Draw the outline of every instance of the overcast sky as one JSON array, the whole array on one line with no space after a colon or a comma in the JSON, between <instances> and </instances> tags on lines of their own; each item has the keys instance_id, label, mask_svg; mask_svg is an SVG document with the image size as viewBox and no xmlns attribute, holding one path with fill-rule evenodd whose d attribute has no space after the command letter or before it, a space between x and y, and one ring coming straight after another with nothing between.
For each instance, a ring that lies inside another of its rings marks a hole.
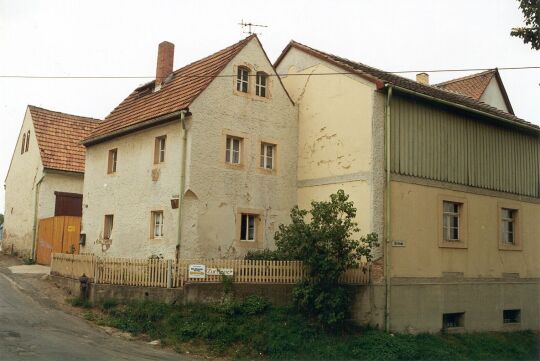
<instances>
[{"instance_id":1,"label":"overcast sky","mask_svg":"<svg viewBox=\"0 0 540 361\"><path fill-rule=\"evenodd\" d=\"M511 27L522 24L522 15L515 0L335 1L179 1L53 1L0 0L0 75L79 76L154 76L158 42L167 40L176 44L175 69L238 41L245 36L238 24L241 19L270 26L261 30L260 38L271 60L275 60L291 38L312 47L389 71L530 66L540 66L540 54L509 34ZM0 181L5 179L27 104L78 115L103 118L138 85L149 80L145 79L0 79ZM500 71L516 115L540 125L540 69ZM462 76L469 73L431 73L431 83ZM4 187L0 191L0 214L4 209Z\"/></svg>"}]
</instances>

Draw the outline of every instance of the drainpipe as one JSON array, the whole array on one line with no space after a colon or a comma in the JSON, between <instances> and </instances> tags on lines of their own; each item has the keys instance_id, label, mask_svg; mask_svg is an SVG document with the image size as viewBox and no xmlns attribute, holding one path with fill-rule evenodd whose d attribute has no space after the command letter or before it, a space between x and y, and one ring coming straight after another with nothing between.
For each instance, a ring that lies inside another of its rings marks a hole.
<instances>
[{"instance_id":1,"label":"drainpipe","mask_svg":"<svg viewBox=\"0 0 540 361\"><path fill-rule=\"evenodd\" d=\"M386 188L385 192L386 196L385 201L385 231L384 254L385 293L385 331L390 332L391 290L391 277L390 273L391 265L391 255L390 257L391 241L391 121L390 104L392 96L392 92L393 88L387 84L388 92L387 92L385 128L386 132L385 143L386 179Z\"/></svg>"},{"instance_id":2,"label":"drainpipe","mask_svg":"<svg viewBox=\"0 0 540 361\"><path fill-rule=\"evenodd\" d=\"M33 226L33 239L31 255L32 260L35 260L35 253L37 241L37 222L38 214L39 194L40 186L43 180L45 175L43 174L40 179L36 184L35 193L34 207Z\"/></svg>"},{"instance_id":3,"label":"drainpipe","mask_svg":"<svg viewBox=\"0 0 540 361\"><path fill-rule=\"evenodd\" d=\"M178 217L178 228L176 250L176 260L178 260L180 256L180 249L182 237L182 208L183 204L185 183L187 143L187 132L188 130L186 126L185 120L186 116L190 116L192 114L187 110L182 110L180 113L180 120L182 127L183 135L181 167L180 186L179 194Z\"/></svg>"}]
</instances>

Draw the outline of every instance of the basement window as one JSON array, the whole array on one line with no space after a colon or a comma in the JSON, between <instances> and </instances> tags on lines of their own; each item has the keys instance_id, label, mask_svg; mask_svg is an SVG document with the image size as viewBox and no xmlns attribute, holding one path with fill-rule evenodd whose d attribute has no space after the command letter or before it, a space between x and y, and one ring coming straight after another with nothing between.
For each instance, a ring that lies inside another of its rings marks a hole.
<instances>
[{"instance_id":1,"label":"basement window","mask_svg":"<svg viewBox=\"0 0 540 361\"><path fill-rule=\"evenodd\" d=\"M447 313L443 314L443 330L461 327L464 327L464 312L460 312L462 313Z\"/></svg>"},{"instance_id":2,"label":"basement window","mask_svg":"<svg viewBox=\"0 0 540 361\"><path fill-rule=\"evenodd\" d=\"M519 309L511 309L509 310L503 310L503 323L506 324L511 324L520 323L521 315L521 313Z\"/></svg>"}]
</instances>

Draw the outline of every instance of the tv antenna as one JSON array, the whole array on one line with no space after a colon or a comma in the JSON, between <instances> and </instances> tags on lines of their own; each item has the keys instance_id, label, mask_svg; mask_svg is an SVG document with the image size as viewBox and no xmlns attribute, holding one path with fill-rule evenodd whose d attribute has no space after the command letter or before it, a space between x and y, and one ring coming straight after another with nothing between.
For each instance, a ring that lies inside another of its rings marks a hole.
<instances>
[{"instance_id":1,"label":"tv antenna","mask_svg":"<svg viewBox=\"0 0 540 361\"><path fill-rule=\"evenodd\" d=\"M243 18L240 23L237 25L240 25L242 27L244 35L245 34L253 35L251 34L261 35L261 33L256 33L252 31L252 27L258 27L265 28L269 27L265 25L254 24L250 22L245 22L244 23ZM245 30L246 28L247 26L247 31Z\"/></svg>"}]
</instances>

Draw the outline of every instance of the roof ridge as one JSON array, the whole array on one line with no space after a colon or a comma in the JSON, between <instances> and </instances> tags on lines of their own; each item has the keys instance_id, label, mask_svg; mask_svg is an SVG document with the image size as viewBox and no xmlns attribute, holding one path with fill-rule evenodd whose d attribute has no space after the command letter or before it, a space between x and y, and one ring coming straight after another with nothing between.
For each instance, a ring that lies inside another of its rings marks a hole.
<instances>
[{"instance_id":1,"label":"roof ridge","mask_svg":"<svg viewBox=\"0 0 540 361\"><path fill-rule=\"evenodd\" d=\"M28 104L27 106L34 109L57 114L61 115L66 116L81 118L80 120L91 122L95 123L96 121L101 123L102 119L100 119L91 117L83 116L57 111L52 110L39 107L34 105Z\"/></svg>"},{"instance_id":2,"label":"roof ridge","mask_svg":"<svg viewBox=\"0 0 540 361\"><path fill-rule=\"evenodd\" d=\"M434 84L433 85L437 87L453 83L470 79L491 73L492 73L492 77L497 72L497 68L493 68L495 69L491 69L478 73L476 73L461 77Z\"/></svg>"}]
</instances>

